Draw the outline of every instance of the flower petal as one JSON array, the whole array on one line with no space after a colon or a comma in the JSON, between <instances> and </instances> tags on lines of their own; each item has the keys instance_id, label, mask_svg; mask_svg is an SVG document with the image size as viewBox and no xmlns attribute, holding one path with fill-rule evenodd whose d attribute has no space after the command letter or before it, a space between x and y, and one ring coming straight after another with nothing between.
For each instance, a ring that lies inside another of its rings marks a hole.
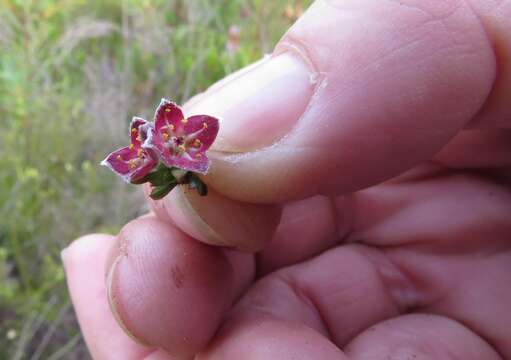
<instances>
[{"instance_id":1,"label":"flower petal","mask_svg":"<svg viewBox=\"0 0 511 360\"><path fill-rule=\"evenodd\" d=\"M138 148L147 138L147 129L150 125L150 123L144 119L139 117L133 117L132 122L131 120L130 130L131 144Z\"/></svg>"},{"instance_id":2,"label":"flower petal","mask_svg":"<svg viewBox=\"0 0 511 360\"><path fill-rule=\"evenodd\" d=\"M173 127L176 129L181 126L184 116L182 111L180 107L176 104L166 99L162 99L156 111L155 116L155 129L159 132L165 127Z\"/></svg>"},{"instance_id":3,"label":"flower petal","mask_svg":"<svg viewBox=\"0 0 511 360\"><path fill-rule=\"evenodd\" d=\"M201 156L195 158L191 156L187 153L182 155L173 159L175 167L185 170L205 174L208 172L210 165L210 161L206 155L198 154Z\"/></svg>"},{"instance_id":4,"label":"flower petal","mask_svg":"<svg viewBox=\"0 0 511 360\"><path fill-rule=\"evenodd\" d=\"M172 150L166 145L164 140L160 133L154 128L149 128L146 141L141 145L145 149L151 150L157 153L164 164L168 167L173 167Z\"/></svg>"},{"instance_id":5,"label":"flower petal","mask_svg":"<svg viewBox=\"0 0 511 360\"><path fill-rule=\"evenodd\" d=\"M188 151L178 153L171 147L167 146L161 136L157 133L155 129L150 129L148 133L148 137L146 141L143 145L143 148L153 150L158 153L161 161L168 167L176 167L185 170L198 172L204 174L209 170L210 162L206 155L201 152L194 149L188 149Z\"/></svg>"},{"instance_id":6,"label":"flower petal","mask_svg":"<svg viewBox=\"0 0 511 360\"><path fill-rule=\"evenodd\" d=\"M142 143L142 148L154 150L159 156L162 162L168 167L175 167L194 172L205 173L208 171L210 164L205 152L211 145L217 136L219 128L219 123L218 119L207 115L196 115L186 119L183 115L181 108L174 103L162 98L162 101L156 111L154 127L148 129L146 141Z\"/></svg>"},{"instance_id":7,"label":"flower petal","mask_svg":"<svg viewBox=\"0 0 511 360\"><path fill-rule=\"evenodd\" d=\"M219 130L219 121L217 118L207 115L195 115L190 117L189 117L184 125L184 131L187 135L199 140L201 145L200 149L197 149L201 152L205 152L209 148L216 138Z\"/></svg>"},{"instance_id":8,"label":"flower petal","mask_svg":"<svg viewBox=\"0 0 511 360\"><path fill-rule=\"evenodd\" d=\"M151 150L139 148L137 149L133 147L124 147L113 152L106 157L100 164L108 167L117 174L123 178L126 182L130 182L140 178L147 174L157 165L158 161L157 155Z\"/></svg>"}]
</instances>

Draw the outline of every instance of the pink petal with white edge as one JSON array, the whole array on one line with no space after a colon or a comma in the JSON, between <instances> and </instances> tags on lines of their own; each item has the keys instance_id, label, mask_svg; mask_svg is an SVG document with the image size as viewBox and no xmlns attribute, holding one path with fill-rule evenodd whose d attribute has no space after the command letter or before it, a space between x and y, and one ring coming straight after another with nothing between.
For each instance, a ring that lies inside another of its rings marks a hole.
<instances>
[{"instance_id":1,"label":"pink petal with white edge","mask_svg":"<svg viewBox=\"0 0 511 360\"><path fill-rule=\"evenodd\" d=\"M200 140L201 144L200 152L204 152L209 148L216 138L219 130L219 121L217 118L207 115L195 115L188 118L186 123L184 125L184 132L189 136L195 134L194 138Z\"/></svg>"},{"instance_id":2,"label":"pink petal with white edge","mask_svg":"<svg viewBox=\"0 0 511 360\"><path fill-rule=\"evenodd\" d=\"M206 115L196 115L189 118L185 118L181 109L175 104L163 98L155 114L155 127L149 129L147 139L142 145L142 147L152 149L158 153L162 162L168 167L176 167L185 170L197 172L205 174L209 170L210 162L205 153L217 136L219 128L219 122L216 118Z\"/></svg>"},{"instance_id":3,"label":"pink petal with white edge","mask_svg":"<svg viewBox=\"0 0 511 360\"><path fill-rule=\"evenodd\" d=\"M156 151L159 155L161 161L168 167L176 167L184 170L198 172L204 174L206 174L211 163L203 151L198 151L195 149L188 149L188 151L181 153L177 153L173 148L168 146L163 139L160 133L159 133L154 129L150 129L148 133L148 138L142 147Z\"/></svg>"},{"instance_id":4,"label":"pink petal with white edge","mask_svg":"<svg viewBox=\"0 0 511 360\"><path fill-rule=\"evenodd\" d=\"M189 154L185 154L179 157L175 157L174 162L174 166L184 170L191 171L203 174L205 174L208 172L210 165L210 160L205 155L201 155L200 158L193 158L188 155Z\"/></svg>"},{"instance_id":5,"label":"pink petal with white edge","mask_svg":"<svg viewBox=\"0 0 511 360\"><path fill-rule=\"evenodd\" d=\"M158 160L157 156L153 151L139 148L124 147L113 152L106 157L100 164L106 166L120 176L128 183L138 179L148 174L157 164ZM141 158L139 155L139 151L141 151Z\"/></svg>"},{"instance_id":6,"label":"pink petal with white edge","mask_svg":"<svg viewBox=\"0 0 511 360\"><path fill-rule=\"evenodd\" d=\"M180 107L176 104L166 99L162 99L155 113L155 128L158 132L164 127L172 126L175 128L181 126L184 116L182 111Z\"/></svg>"},{"instance_id":7,"label":"pink petal with white edge","mask_svg":"<svg viewBox=\"0 0 511 360\"><path fill-rule=\"evenodd\" d=\"M144 119L139 117L133 117L130 126L130 134L131 142L135 147L139 147L146 140L147 136L147 129L150 123Z\"/></svg>"},{"instance_id":8,"label":"pink petal with white edge","mask_svg":"<svg viewBox=\"0 0 511 360\"><path fill-rule=\"evenodd\" d=\"M167 147L163 138L160 132L153 128L149 128L146 141L141 145L145 149L149 149L159 154L160 158L164 164L168 167L172 167L173 163L171 159L171 150Z\"/></svg>"}]
</instances>

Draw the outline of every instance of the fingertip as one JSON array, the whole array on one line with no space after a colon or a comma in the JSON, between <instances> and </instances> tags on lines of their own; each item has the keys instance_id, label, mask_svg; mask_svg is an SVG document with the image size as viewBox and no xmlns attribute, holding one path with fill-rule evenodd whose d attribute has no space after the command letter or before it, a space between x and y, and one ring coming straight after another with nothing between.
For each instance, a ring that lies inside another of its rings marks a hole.
<instances>
[{"instance_id":1,"label":"fingertip","mask_svg":"<svg viewBox=\"0 0 511 360\"><path fill-rule=\"evenodd\" d=\"M77 239L61 252L61 256L66 274L67 282L70 294L82 333L91 354L94 358L103 359L108 358L113 354L122 359L138 359L146 355L150 350L135 343L121 330L111 314L107 299L104 280L105 264L108 252L115 242L115 236L101 234L91 234Z\"/></svg>"},{"instance_id":2,"label":"fingertip","mask_svg":"<svg viewBox=\"0 0 511 360\"><path fill-rule=\"evenodd\" d=\"M253 204L233 200L217 193L214 189L210 189L207 196L200 196L195 190L190 190L185 187L178 187L168 196L160 201L150 203L159 218L175 225L192 237L205 243L218 246L231 247L241 251L254 252L260 250L272 237L280 221L281 213L280 206L275 205Z\"/></svg>"},{"instance_id":3,"label":"fingertip","mask_svg":"<svg viewBox=\"0 0 511 360\"><path fill-rule=\"evenodd\" d=\"M109 279L109 293L118 318L128 332L141 342L165 349L173 356L190 356L206 345L216 330L224 313L231 303L236 292L234 286L236 280L231 263L221 250L195 241L170 224L155 218L146 218L133 221L125 226L119 235L117 245L121 248Z\"/></svg>"},{"instance_id":4,"label":"fingertip","mask_svg":"<svg viewBox=\"0 0 511 360\"><path fill-rule=\"evenodd\" d=\"M63 263L66 268L74 266L75 264L83 259L97 254L98 250L103 249L113 242L115 238L114 236L105 234L88 234L75 240L60 252L61 258Z\"/></svg>"},{"instance_id":5,"label":"fingertip","mask_svg":"<svg viewBox=\"0 0 511 360\"><path fill-rule=\"evenodd\" d=\"M376 324L357 335L345 348L347 355L353 359L389 358L438 359L456 358L469 360L486 359L496 360L501 358L490 345L466 326L451 319L439 315L422 313L424 314L410 314L392 318Z\"/></svg>"},{"instance_id":6,"label":"fingertip","mask_svg":"<svg viewBox=\"0 0 511 360\"><path fill-rule=\"evenodd\" d=\"M74 282L75 274L80 274L84 271L81 267L93 260L93 264L99 264L106 277L106 269L108 269L109 257L115 247L115 236L107 234L101 234L89 234L81 237L75 240L60 252L60 256L69 281Z\"/></svg>"},{"instance_id":7,"label":"fingertip","mask_svg":"<svg viewBox=\"0 0 511 360\"><path fill-rule=\"evenodd\" d=\"M200 360L226 360L249 359L263 359L306 360L310 359L339 360L345 360L349 359L331 341L310 327L298 323L272 318L264 315L259 317L249 316L239 316L232 319L220 330L212 344L196 358Z\"/></svg>"}]
</instances>

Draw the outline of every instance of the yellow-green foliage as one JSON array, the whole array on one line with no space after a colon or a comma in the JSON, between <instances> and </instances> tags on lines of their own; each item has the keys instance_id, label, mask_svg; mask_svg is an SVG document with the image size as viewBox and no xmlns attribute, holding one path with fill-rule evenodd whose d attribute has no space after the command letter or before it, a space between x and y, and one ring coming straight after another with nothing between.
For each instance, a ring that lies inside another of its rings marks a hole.
<instances>
[{"instance_id":1,"label":"yellow-green foliage","mask_svg":"<svg viewBox=\"0 0 511 360\"><path fill-rule=\"evenodd\" d=\"M125 141L128 123L133 114L150 117L162 96L182 102L194 94L205 89L216 80L268 53L299 11L298 3L305 7L309 1L221 0L118 0L0 0L0 358L19 359L87 358L66 292L59 253L73 238L88 232L116 232L123 223L144 211L140 195L97 164L105 154ZM229 28L232 24L240 28L240 41L234 50L226 51Z\"/></svg>"}]
</instances>

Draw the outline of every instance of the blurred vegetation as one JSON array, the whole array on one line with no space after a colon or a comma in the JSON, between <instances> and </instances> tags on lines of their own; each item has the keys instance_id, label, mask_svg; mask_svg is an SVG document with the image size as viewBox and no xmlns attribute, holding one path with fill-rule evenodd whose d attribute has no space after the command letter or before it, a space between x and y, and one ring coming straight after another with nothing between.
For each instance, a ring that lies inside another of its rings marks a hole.
<instances>
[{"instance_id":1,"label":"blurred vegetation","mask_svg":"<svg viewBox=\"0 0 511 360\"><path fill-rule=\"evenodd\" d=\"M77 359L88 358L67 294L59 253L73 238L88 232L116 232L123 223L145 211L139 192L121 182L98 163L107 152L124 143L129 121L133 115L151 117L161 97L168 97L180 103L224 76L270 52L276 41L310 1L218 0L126 0L122 1L80 0L0 0L0 359Z\"/></svg>"}]
</instances>

